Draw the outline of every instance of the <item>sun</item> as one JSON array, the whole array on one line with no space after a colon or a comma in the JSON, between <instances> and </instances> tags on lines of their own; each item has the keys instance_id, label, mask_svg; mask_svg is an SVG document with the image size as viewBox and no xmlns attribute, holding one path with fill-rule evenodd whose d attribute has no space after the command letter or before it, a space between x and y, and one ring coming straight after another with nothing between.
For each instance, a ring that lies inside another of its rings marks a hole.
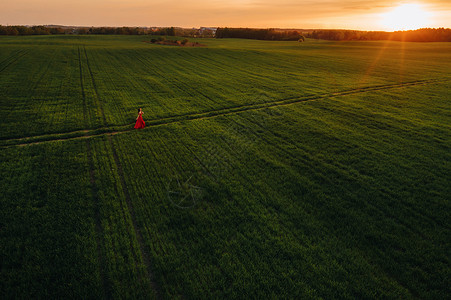
<instances>
[{"instance_id":1,"label":"sun","mask_svg":"<svg viewBox=\"0 0 451 300\"><path fill-rule=\"evenodd\" d=\"M430 18L431 14L423 8L423 6L419 4L415 4L403 4L386 13L382 14L381 25L388 30L396 31L397 30L411 30L428 27L430 23Z\"/></svg>"}]
</instances>

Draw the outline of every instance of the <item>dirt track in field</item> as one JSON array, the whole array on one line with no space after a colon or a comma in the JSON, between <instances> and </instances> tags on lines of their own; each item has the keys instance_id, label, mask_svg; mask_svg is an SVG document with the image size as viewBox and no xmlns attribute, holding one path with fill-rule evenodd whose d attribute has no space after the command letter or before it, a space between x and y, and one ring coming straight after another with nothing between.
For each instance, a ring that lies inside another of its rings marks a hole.
<instances>
[{"instance_id":1,"label":"dirt track in field","mask_svg":"<svg viewBox=\"0 0 451 300\"><path fill-rule=\"evenodd\" d=\"M146 125L151 126L159 126L186 121L211 118L249 111L293 104L305 102L322 100L330 98L370 92L394 89L422 85L447 82L447 80L439 79L431 79L427 80L422 80L382 85L370 86L344 90L342 91L302 97L293 97L267 102L255 104L246 104L228 108L197 113L191 113L150 120L146 120ZM5 139L0 142L5 145L0 145L0 147L25 146L53 142L66 141L91 138L103 136L109 136L129 132L133 130L133 124L115 126L113 130L106 125L106 119L102 108L101 112L105 127L67 132L32 136L10 139Z\"/></svg>"}]
</instances>

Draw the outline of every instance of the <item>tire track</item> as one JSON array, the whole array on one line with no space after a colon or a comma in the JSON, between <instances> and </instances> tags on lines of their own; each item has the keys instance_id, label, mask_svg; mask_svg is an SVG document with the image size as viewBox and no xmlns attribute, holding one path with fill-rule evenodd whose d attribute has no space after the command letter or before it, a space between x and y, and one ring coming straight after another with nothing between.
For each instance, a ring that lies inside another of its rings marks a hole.
<instances>
[{"instance_id":1,"label":"tire track","mask_svg":"<svg viewBox=\"0 0 451 300\"><path fill-rule=\"evenodd\" d=\"M100 98L95 80L93 74L87 53L86 48L87 47L83 46L84 52L86 59L88 69L95 93L101 114L104 126L107 126L107 123L103 107L103 103Z\"/></svg>"},{"instance_id":2,"label":"tire track","mask_svg":"<svg viewBox=\"0 0 451 300\"><path fill-rule=\"evenodd\" d=\"M26 55L29 51L25 50L23 50L21 54L19 54L14 58L11 57L14 57L15 56L11 56L4 60L2 63L11 59L12 58L12 60L3 67L0 69L0 73L2 72L12 64L19 60L22 57Z\"/></svg>"},{"instance_id":3,"label":"tire track","mask_svg":"<svg viewBox=\"0 0 451 300\"><path fill-rule=\"evenodd\" d=\"M45 62L44 62L46 66L44 72L42 72L38 79L33 86L34 87L30 90L29 97L33 102L36 98L40 99L37 96L36 91L39 85L47 74L48 74L56 55L56 51L53 51L51 58ZM40 101L39 105L37 109L37 112L41 112L45 104L45 101ZM43 90L47 91L47 88Z\"/></svg>"},{"instance_id":4,"label":"tire track","mask_svg":"<svg viewBox=\"0 0 451 300\"><path fill-rule=\"evenodd\" d=\"M8 56L1 61L0 64L1 65L2 65L6 62L12 59L17 55L26 50L21 50L17 53L9 54L9 56ZM13 50L12 52L14 52Z\"/></svg>"},{"instance_id":5,"label":"tire track","mask_svg":"<svg viewBox=\"0 0 451 300\"><path fill-rule=\"evenodd\" d=\"M110 300L112 297L111 288L110 290L111 283L107 280L106 271L106 265L105 256L100 245L104 245L102 236L103 230L101 224L100 207L100 203L97 186L96 179L95 167L93 157L90 140L88 139L86 142L87 154L89 169L91 190L93 201L94 199L94 207L95 229L96 233L97 255L99 259L100 263L100 272L101 282L105 298Z\"/></svg>"},{"instance_id":6,"label":"tire track","mask_svg":"<svg viewBox=\"0 0 451 300\"><path fill-rule=\"evenodd\" d=\"M306 102L322 100L330 98L357 94L374 91L379 91L386 90L437 83L447 82L449 80L443 79L431 79L427 80L420 80L408 82L355 88L337 92L325 93L318 95L312 95L301 97L291 97L283 99L261 103L245 104L232 107L196 113L189 113L177 115L156 119L146 120L146 124L152 126L168 125L174 123L193 120L205 119L229 115L243 112ZM89 130L82 130L60 133L9 139L2 139L4 145L0 147L21 146L44 143L45 142L71 140L108 135L112 135L129 132L133 130L133 124L126 124L112 128L107 126Z\"/></svg>"},{"instance_id":7,"label":"tire track","mask_svg":"<svg viewBox=\"0 0 451 300\"><path fill-rule=\"evenodd\" d=\"M90 139L86 140L87 157L89 169L91 191L94 204L95 231L96 233L97 255L99 259L100 265L100 269L99 269L103 291L106 299L111 299L112 297L111 288L110 290L111 284L107 281L106 270L106 265L105 256L102 250L104 244L102 236L103 236L103 232L101 224L100 207L100 202L96 180L95 167L91 145ZM80 84L82 93L83 105L83 114L84 124L87 128L87 115L86 98L84 86L83 81L83 73L82 68L80 47L78 47L79 62L80 80ZM85 137L87 132L85 131Z\"/></svg>"},{"instance_id":8,"label":"tire track","mask_svg":"<svg viewBox=\"0 0 451 300\"><path fill-rule=\"evenodd\" d=\"M137 222L135 211L128 188L126 183L124 174L121 163L117 154L116 147L115 147L110 135L109 134L108 139L113 155L114 160L116 165L116 169L118 173L120 180L121 186L125 196L125 199L130 216L140 249L141 255L149 277L150 283L158 299L161 299L161 292L159 287L154 280L154 275L152 271L150 257L146 249L144 241L143 236Z\"/></svg>"},{"instance_id":9,"label":"tire track","mask_svg":"<svg viewBox=\"0 0 451 300\"><path fill-rule=\"evenodd\" d=\"M122 167L116 148L113 142L111 137L114 133L107 135L107 139L111 149L122 189L125 197L125 201L130 215L133 226L134 231L139 245L140 251L143 261L144 266L146 267L147 273L151 286L155 293L157 298L160 299L161 292L159 287L154 280L154 276L151 265L150 257L146 249L144 241L143 236L137 222L136 215L132 200L125 180L125 176ZM86 59L89 72L94 89L95 94L100 110L104 125L107 126L105 114L103 109L102 104L89 62L85 46L84 51ZM134 253L133 248L129 249Z\"/></svg>"},{"instance_id":10,"label":"tire track","mask_svg":"<svg viewBox=\"0 0 451 300\"><path fill-rule=\"evenodd\" d=\"M79 65L80 81L81 88L83 103L83 112L84 124L86 128L87 122L87 114L86 99L83 81L83 76L81 58L81 54L80 47L79 45L78 50Z\"/></svg>"}]
</instances>

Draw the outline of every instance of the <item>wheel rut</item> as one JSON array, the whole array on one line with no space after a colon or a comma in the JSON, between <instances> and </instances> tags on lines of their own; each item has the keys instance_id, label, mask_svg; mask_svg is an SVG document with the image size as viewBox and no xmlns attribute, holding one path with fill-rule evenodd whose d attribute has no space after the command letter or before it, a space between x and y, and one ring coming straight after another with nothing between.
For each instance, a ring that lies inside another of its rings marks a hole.
<instances>
[{"instance_id":1,"label":"wheel rut","mask_svg":"<svg viewBox=\"0 0 451 300\"><path fill-rule=\"evenodd\" d=\"M0 73L4 71L6 69L11 65L17 61L22 57L26 55L29 51L23 50L25 51L21 52L14 57L14 56L15 55L11 56L0 63L2 64L7 61L9 60L9 61L4 67L0 68Z\"/></svg>"},{"instance_id":2,"label":"wheel rut","mask_svg":"<svg viewBox=\"0 0 451 300\"><path fill-rule=\"evenodd\" d=\"M154 275L152 270L152 266L149 253L147 251L143 236L137 221L134 205L127 186L121 162L117 153L116 148L111 138L109 134L108 139L112 152L117 171L120 179L120 183L125 197L125 201L130 215L134 230L138 243L143 261L144 264L149 277L152 288L156 295L157 299L161 299L161 291L154 279Z\"/></svg>"},{"instance_id":3,"label":"wheel rut","mask_svg":"<svg viewBox=\"0 0 451 300\"><path fill-rule=\"evenodd\" d=\"M116 169L120 179L120 184L125 197L125 202L126 202L128 211L130 215L134 231L139 247L143 263L146 269L150 284L157 298L160 299L161 295L160 289L154 280L154 275L152 271L152 266L148 252L146 248L142 233L138 224L132 199L129 192L120 160L115 146L112 140L111 136L120 132L118 130L114 132L110 132L107 136L108 143L111 149L116 167ZM98 91L96 83L85 47L83 47L87 65L94 91L95 97L97 101L98 108L99 106L104 128L107 128L107 122L103 107L103 103L100 95ZM98 134L99 137L106 134ZM128 130L124 130L121 132L125 132ZM134 253L133 249L130 250ZM85 138L87 134L85 133Z\"/></svg>"},{"instance_id":4,"label":"wheel rut","mask_svg":"<svg viewBox=\"0 0 451 300\"><path fill-rule=\"evenodd\" d=\"M103 102L102 102L100 97L99 96L97 85L95 81L91 66L89 59L87 54L86 47L83 47L84 53L85 59L86 57L86 62L90 76L90 77L94 90L97 100L97 104L99 107L103 122L104 126L108 125L107 124L106 118L103 107Z\"/></svg>"},{"instance_id":5,"label":"wheel rut","mask_svg":"<svg viewBox=\"0 0 451 300\"><path fill-rule=\"evenodd\" d=\"M267 102L241 105L222 109L212 110L204 112L183 114L150 120L146 120L146 125L155 126L167 125L184 121L212 118L249 111L306 102L323 100L331 98L369 92L403 88L422 85L447 82L449 80L431 79L429 80L420 80L401 83L371 86L349 89L341 91L300 97L293 97ZM105 115L102 107L101 112L104 123L104 127L92 129L50 134L7 139L0 140L0 147L22 146L33 145L50 142L63 141L91 138L102 136L109 136L128 132L133 130L132 124L122 125L111 127L107 127ZM100 99L96 89L95 90L97 98ZM91 81L95 82L93 76Z\"/></svg>"},{"instance_id":6,"label":"wheel rut","mask_svg":"<svg viewBox=\"0 0 451 300\"><path fill-rule=\"evenodd\" d=\"M96 181L96 170L93 158L93 151L91 147L91 139L86 140L87 157L91 190L94 206L95 231L96 235L97 254L99 261L99 270L102 287L105 299L112 299L111 284L107 279L106 272L106 264L104 250L103 231L101 223L100 206L100 199L98 193L98 185ZM83 71L82 67L80 47L78 47L79 66L80 78L80 85L82 94L83 106L83 117L85 128L88 124L87 107L83 77ZM85 134L84 137L86 137L87 131L80 131Z\"/></svg>"}]
</instances>

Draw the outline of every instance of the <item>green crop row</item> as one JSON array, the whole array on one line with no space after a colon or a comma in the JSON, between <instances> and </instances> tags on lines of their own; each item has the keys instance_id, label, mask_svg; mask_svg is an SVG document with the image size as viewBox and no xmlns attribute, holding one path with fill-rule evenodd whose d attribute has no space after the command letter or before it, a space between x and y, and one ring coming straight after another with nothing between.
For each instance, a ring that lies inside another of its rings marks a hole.
<instances>
[{"instance_id":1,"label":"green crop row","mask_svg":"<svg viewBox=\"0 0 451 300\"><path fill-rule=\"evenodd\" d=\"M204 40L208 47L184 48L142 43L142 37L86 36L55 36L47 37L0 37L0 146L0 169L0 248L1 266L0 294L8 298L185 298L189 299L232 298L410 298L443 299L450 295L450 197L451 165L450 65L448 45L383 42L273 42L232 40ZM145 110L146 130L131 130L139 106Z\"/></svg>"},{"instance_id":2,"label":"green crop row","mask_svg":"<svg viewBox=\"0 0 451 300\"><path fill-rule=\"evenodd\" d=\"M243 49L237 48L235 42L209 41L208 47L194 48L169 47L144 43L138 39L102 37L50 37L22 38L24 43L13 43L14 38L2 38L3 42L0 60L2 94L1 107L2 118L1 139L66 132L82 129L94 129L104 125L119 125L132 124L138 107L143 105L147 118L155 119L183 114L205 112L248 104L343 91L348 89L385 84L408 82L420 79L449 79L445 62L446 45L440 45L443 49L435 51L438 46L380 42L358 43L347 43L348 47L340 43L328 43L326 48L322 42L307 43L301 46L294 43L271 43L259 42L260 48Z\"/></svg>"},{"instance_id":3,"label":"green crop row","mask_svg":"<svg viewBox=\"0 0 451 300\"><path fill-rule=\"evenodd\" d=\"M99 268L94 231L94 204L90 194L84 150L81 143L53 143L55 144L23 148L13 148L1 151L0 183L1 197L1 229L0 254L2 258L1 279L1 287L2 295L7 298L34 297L89 297L102 292L99 282Z\"/></svg>"}]
</instances>

